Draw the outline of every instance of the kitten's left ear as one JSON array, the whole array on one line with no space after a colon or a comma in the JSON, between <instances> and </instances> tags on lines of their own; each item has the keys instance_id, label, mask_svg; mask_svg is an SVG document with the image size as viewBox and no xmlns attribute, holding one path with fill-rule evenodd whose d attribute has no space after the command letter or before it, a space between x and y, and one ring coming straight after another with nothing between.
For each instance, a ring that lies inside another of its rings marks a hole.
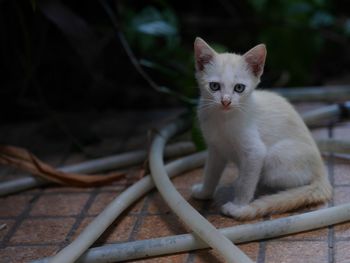
<instances>
[{"instance_id":1,"label":"kitten's left ear","mask_svg":"<svg viewBox=\"0 0 350 263\"><path fill-rule=\"evenodd\" d=\"M198 37L196 37L194 44L195 65L197 71L202 71L204 68L206 64L210 63L213 59L216 53L204 40Z\"/></svg>"},{"instance_id":2,"label":"kitten's left ear","mask_svg":"<svg viewBox=\"0 0 350 263\"><path fill-rule=\"evenodd\" d=\"M260 78L263 72L267 52L265 44L259 44L244 54L243 56L253 74L258 78Z\"/></svg>"}]
</instances>

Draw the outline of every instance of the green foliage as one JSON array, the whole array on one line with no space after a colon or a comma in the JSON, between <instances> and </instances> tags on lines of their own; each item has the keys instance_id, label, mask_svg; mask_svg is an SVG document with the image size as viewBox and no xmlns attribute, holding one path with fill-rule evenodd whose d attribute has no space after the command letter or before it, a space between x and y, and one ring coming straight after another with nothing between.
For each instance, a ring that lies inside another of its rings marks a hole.
<instances>
[{"instance_id":1,"label":"green foliage","mask_svg":"<svg viewBox=\"0 0 350 263\"><path fill-rule=\"evenodd\" d=\"M259 39L267 44L269 52L268 60L268 64L272 69L283 72L287 72L290 78L289 85L304 85L310 83L310 70L315 63L321 51L325 46L325 38L323 34L323 30L328 30L335 31L339 29L335 22L335 16L332 12L330 1L322 0L313 0L309 1L301 0L248 0L255 13L260 26L259 31ZM346 32L346 25L343 30Z\"/></svg>"},{"instance_id":2,"label":"green foliage","mask_svg":"<svg viewBox=\"0 0 350 263\"><path fill-rule=\"evenodd\" d=\"M136 12L129 8L125 8L123 14L123 29L130 44L138 53L141 65L147 68L152 72L159 75L165 84L181 93L185 96L190 98L194 98L196 94L196 86L193 75L193 55L192 50L185 49L181 42L179 26L177 16L169 6L165 5L162 9L158 9L152 6L148 6L138 12Z\"/></svg>"},{"instance_id":3,"label":"green foliage","mask_svg":"<svg viewBox=\"0 0 350 263\"><path fill-rule=\"evenodd\" d=\"M126 10L123 15L123 28L126 36L129 42L141 58L139 61L142 66L148 69L152 72L161 76L166 84L172 89L176 90L189 98L195 98L197 89L194 77L193 51L187 49L182 45L181 41L177 16L170 7L166 6L162 9L157 9L153 6L149 6L136 13L130 9ZM200 131L196 118L195 110L191 107L190 113L193 125L191 132L192 138L198 150L202 150L206 148L205 144ZM218 46L217 50L223 50L223 46Z\"/></svg>"},{"instance_id":4,"label":"green foliage","mask_svg":"<svg viewBox=\"0 0 350 263\"><path fill-rule=\"evenodd\" d=\"M132 9L128 9L124 15L124 19L123 23L125 32L129 40L137 50L144 53L149 52L153 53L155 51L155 47L159 46L157 42L160 37L163 41L162 46L157 55L160 56L169 54L175 47L179 45L179 39L177 18L171 9L167 9L160 11L151 6L148 6L136 14Z\"/></svg>"}]
</instances>

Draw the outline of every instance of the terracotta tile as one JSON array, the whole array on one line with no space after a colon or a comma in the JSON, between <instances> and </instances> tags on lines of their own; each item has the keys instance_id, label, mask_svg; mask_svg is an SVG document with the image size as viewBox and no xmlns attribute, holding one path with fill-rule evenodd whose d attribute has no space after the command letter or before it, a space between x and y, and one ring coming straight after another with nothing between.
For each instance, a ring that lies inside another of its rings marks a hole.
<instances>
[{"instance_id":1,"label":"terracotta tile","mask_svg":"<svg viewBox=\"0 0 350 263\"><path fill-rule=\"evenodd\" d=\"M73 224L76 220L72 218L62 218L60 219L28 219L24 220L13 236L10 241L11 244L22 243L34 245L39 244L51 243L64 241Z\"/></svg>"},{"instance_id":2,"label":"terracotta tile","mask_svg":"<svg viewBox=\"0 0 350 263\"><path fill-rule=\"evenodd\" d=\"M334 181L335 185L350 185L350 163L341 163L337 162L334 168Z\"/></svg>"},{"instance_id":3,"label":"terracotta tile","mask_svg":"<svg viewBox=\"0 0 350 263\"><path fill-rule=\"evenodd\" d=\"M265 262L274 263L293 263L297 262L318 263L324 263L328 262L328 247L327 242L311 241L280 242L267 242L266 249L266 255Z\"/></svg>"},{"instance_id":4,"label":"terracotta tile","mask_svg":"<svg viewBox=\"0 0 350 263\"><path fill-rule=\"evenodd\" d=\"M148 216L145 216L136 235L135 239L146 239L166 236L173 235L183 234L188 232L185 227L176 216L172 215L152 215Z\"/></svg>"},{"instance_id":5,"label":"terracotta tile","mask_svg":"<svg viewBox=\"0 0 350 263\"><path fill-rule=\"evenodd\" d=\"M121 193L111 193L107 192L109 193L99 193L88 211L88 215L95 216L102 212L106 207L108 205ZM144 199L141 199L133 205L128 209L127 208L127 212L135 213L139 213L140 212L142 208L144 203Z\"/></svg>"},{"instance_id":6,"label":"terracotta tile","mask_svg":"<svg viewBox=\"0 0 350 263\"><path fill-rule=\"evenodd\" d=\"M58 250L58 247L54 246L38 246L40 247L32 246L22 246L18 247L9 247L2 249L0 249L0 262L3 263L13 263L11 262L20 263L25 263L35 259L39 259L44 257L51 256Z\"/></svg>"},{"instance_id":7,"label":"terracotta tile","mask_svg":"<svg viewBox=\"0 0 350 263\"><path fill-rule=\"evenodd\" d=\"M348 203L350 202L350 187L343 187L339 186L334 188L334 197L333 195L334 200L334 204L337 205L341 204Z\"/></svg>"},{"instance_id":8,"label":"terracotta tile","mask_svg":"<svg viewBox=\"0 0 350 263\"><path fill-rule=\"evenodd\" d=\"M170 213L171 211L171 210L167 204L165 202L160 194L158 193L153 192L150 198L150 200L147 207L147 212L151 214L164 213L162 214Z\"/></svg>"},{"instance_id":9,"label":"terracotta tile","mask_svg":"<svg viewBox=\"0 0 350 263\"><path fill-rule=\"evenodd\" d=\"M2 241L2 240L6 235L10 229L11 229L15 222L14 220L0 220L0 241Z\"/></svg>"},{"instance_id":10,"label":"terracotta tile","mask_svg":"<svg viewBox=\"0 0 350 263\"><path fill-rule=\"evenodd\" d=\"M215 251L211 249L205 249L207 250L203 250L196 252L194 258L193 263L221 263L225 263L224 259ZM254 242L254 243L239 245L238 246L245 254L255 262L256 262L258 254L259 246L259 244Z\"/></svg>"},{"instance_id":11,"label":"terracotta tile","mask_svg":"<svg viewBox=\"0 0 350 263\"><path fill-rule=\"evenodd\" d=\"M337 239L344 238L350 238L350 223L348 222L349 223L336 224L338 225L334 226L335 236Z\"/></svg>"},{"instance_id":12,"label":"terracotta tile","mask_svg":"<svg viewBox=\"0 0 350 263\"><path fill-rule=\"evenodd\" d=\"M207 215L207 220L217 228L225 228L237 226L241 225L252 224L258 223L259 222L263 220L259 219L246 221L239 222L241 221L237 221L232 218L221 215L209 215L208 217Z\"/></svg>"},{"instance_id":13,"label":"terracotta tile","mask_svg":"<svg viewBox=\"0 0 350 263\"><path fill-rule=\"evenodd\" d=\"M244 253L254 261L257 261L259 250L259 243L257 242L251 242L253 243L242 244L237 246L244 252Z\"/></svg>"},{"instance_id":14,"label":"terracotta tile","mask_svg":"<svg viewBox=\"0 0 350 263\"><path fill-rule=\"evenodd\" d=\"M196 251L192 262L195 263L225 263L225 262L222 256L221 256L215 251L211 249L206 249L204 250Z\"/></svg>"},{"instance_id":15,"label":"terracotta tile","mask_svg":"<svg viewBox=\"0 0 350 263\"><path fill-rule=\"evenodd\" d=\"M123 216L112 224L102 235L96 242L98 244L111 243L120 242L124 241L125 243L129 238L129 237L134 227L134 225L136 221L136 216ZM73 240L78 237L79 234L87 227L89 223L91 223L94 218L95 217L88 217L83 220L81 224L73 235L72 240Z\"/></svg>"},{"instance_id":16,"label":"terracotta tile","mask_svg":"<svg viewBox=\"0 0 350 263\"><path fill-rule=\"evenodd\" d=\"M33 197L30 195L10 195L12 196L2 197L0 199L0 217L11 217L18 216L25 209L27 205L29 205Z\"/></svg>"},{"instance_id":17,"label":"terracotta tile","mask_svg":"<svg viewBox=\"0 0 350 263\"><path fill-rule=\"evenodd\" d=\"M174 185L177 189L191 189L192 185L193 185L200 182L202 178L203 169L196 169L191 171L190 171L179 176L176 176L172 181Z\"/></svg>"},{"instance_id":18,"label":"terracotta tile","mask_svg":"<svg viewBox=\"0 0 350 263\"><path fill-rule=\"evenodd\" d=\"M240 223L232 218L224 216L219 214L220 215L209 215L207 216L207 220L211 223L216 227L219 228L224 228L239 225Z\"/></svg>"},{"instance_id":19,"label":"terracotta tile","mask_svg":"<svg viewBox=\"0 0 350 263\"><path fill-rule=\"evenodd\" d=\"M81 212L89 197L89 194L83 193L75 194L64 194L46 195L42 195L35 204L30 214L33 216L68 216L77 215Z\"/></svg>"},{"instance_id":20,"label":"terracotta tile","mask_svg":"<svg viewBox=\"0 0 350 263\"><path fill-rule=\"evenodd\" d=\"M160 213L164 214L165 213L169 213L172 211L169 207L165 202L159 193L153 192L147 208L148 213L153 214ZM202 202L191 198L191 191L187 189L179 189L179 193L184 197L187 202L198 211L202 206Z\"/></svg>"},{"instance_id":21,"label":"terracotta tile","mask_svg":"<svg viewBox=\"0 0 350 263\"><path fill-rule=\"evenodd\" d=\"M251 223L250 221L242 223L241 223L237 221L232 218L221 215L209 215L208 217L207 215L207 220L211 223L217 228L223 228L235 226L237 225Z\"/></svg>"},{"instance_id":22,"label":"terracotta tile","mask_svg":"<svg viewBox=\"0 0 350 263\"><path fill-rule=\"evenodd\" d=\"M103 211L109 203L110 203L121 193L101 193L97 195L94 201L88 211L88 215L96 216L97 215Z\"/></svg>"},{"instance_id":23,"label":"terracotta tile","mask_svg":"<svg viewBox=\"0 0 350 263\"><path fill-rule=\"evenodd\" d=\"M349 263L350 261L350 241L337 241L335 247L335 262L338 263Z\"/></svg>"},{"instance_id":24,"label":"terracotta tile","mask_svg":"<svg viewBox=\"0 0 350 263\"><path fill-rule=\"evenodd\" d=\"M159 257L155 257L147 259L141 260L129 261L127 262L144 263L185 263L188 256L188 254L176 254L178 255L165 256Z\"/></svg>"}]
</instances>

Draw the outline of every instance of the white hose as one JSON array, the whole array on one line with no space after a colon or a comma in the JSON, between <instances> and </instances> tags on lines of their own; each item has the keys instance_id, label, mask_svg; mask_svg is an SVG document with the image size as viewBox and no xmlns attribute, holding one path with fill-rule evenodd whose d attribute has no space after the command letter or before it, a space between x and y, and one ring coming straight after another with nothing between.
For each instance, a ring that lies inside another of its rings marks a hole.
<instances>
[{"instance_id":1,"label":"white hose","mask_svg":"<svg viewBox=\"0 0 350 263\"><path fill-rule=\"evenodd\" d=\"M127 208L138 199L152 189L154 185L150 176L147 176L142 179L130 187L111 202L84 230L73 242L62 250L50 260L50 263L68 263L73 262L90 247L115 219ZM172 176L183 173L188 170L196 168L203 165L206 156L206 152L203 152L195 154L177 160L172 162L166 166L167 172Z\"/></svg>"},{"instance_id":2,"label":"white hose","mask_svg":"<svg viewBox=\"0 0 350 263\"><path fill-rule=\"evenodd\" d=\"M176 133L183 130L186 125L184 121L179 121L166 126L155 137L151 145L150 158L150 170L156 186L163 198L176 215L177 214L185 224L191 228L198 236L210 246L219 252L227 262L238 263L242 263L246 262L252 263L253 261L221 233L200 214L178 193L167 175L163 160L163 151L167 140Z\"/></svg>"},{"instance_id":3,"label":"white hose","mask_svg":"<svg viewBox=\"0 0 350 263\"><path fill-rule=\"evenodd\" d=\"M340 107L336 104L332 105L330 105L306 112L307 113L302 114L302 117L304 121L307 125L312 125L317 124L321 121L326 121L338 116L339 116L340 112Z\"/></svg>"},{"instance_id":4,"label":"white hose","mask_svg":"<svg viewBox=\"0 0 350 263\"><path fill-rule=\"evenodd\" d=\"M335 102L350 100L350 85L336 85L334 86L326 86L318 87L320 86L312 87L304 87L286 88L282 88L272 89L272 91L276 92L285 97L290 101L295 102L311 102L309 101L318 102Z\"/></svg>"},{"instance_id":5,"label":"white hose","mask_svg":"<svg viewBox=\"0 0 350 263\"><path fill-rule=\"evenodd\" d=\"M334 207L323 209L298 215L250 224L240 225L232 227L220 229L220 232L230 239L233 243L241 243L277 237L309 230L321 228L330 225L341 223L350 220L350 204L345 204ZM80 263L95 263L118 262L124 261L184 252L200 249L208 248L207 244L192 234L182 234L184 235L171 236L146 240L142 240L118 244L112 244L90 249L75 262ZM32 263L45 263L49 262L49 258L45 258L40 260L32 261Z\"/></svg>"},{"instance_id":6,"label":"white hose","mask_svg":"<svg viewBox=\"0 0 350 263\"><path fill-rule=\"evenodd\" d=\"M331 138L333 139L317 139L316 142L321 152L331 152L337 154L349 154L350 152L350 140L341 140L335 139Z\"/></svg>"},{"instance_id":7,"label":"white hose","mask_svg":"<svg viewBox=\"0 0 350 263\"><path fill-rule=\"evenodd\" d=\"M97 159L91 160L77 164L75 164L58 168L60 170L64 172L79 173L94 173L106 170L111 170L113 169L126 167L138 164L143 162L147 157L147 151L143 150L134 151L125 153ZM2 196L10 194L29 189L35 187L48 184L49 182L45 180L39 178L33 177L26 177L0 183L0 196ZM165 157L175 157L187 154L195 151L194 143L188 142L180 142L168 146L165 151Z\"/></svg>"}]
</instances>

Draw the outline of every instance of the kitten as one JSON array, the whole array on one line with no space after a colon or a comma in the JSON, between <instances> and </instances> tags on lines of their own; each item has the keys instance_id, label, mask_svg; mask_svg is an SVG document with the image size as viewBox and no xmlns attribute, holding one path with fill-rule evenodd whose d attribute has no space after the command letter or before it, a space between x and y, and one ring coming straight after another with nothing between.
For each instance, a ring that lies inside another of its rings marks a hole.
<instances>
[{"instance_id":1,"label":"kitten","mask_svg":"<svg viewBox=\"0 0 350 263\"><path fill-rule=\"evenodd\" d=\"M290 104L283 98L271 92L255 90L260 80L264 67L266 55L265 45L261 44L253 48L243 55L227 53L217 53L205 42L200 38L196 38L194 44L196 75L201 94L198 110L198 116L201 129L208 147L208 158L205 166L203 183L194 185L192 191L192 196L197 199L207 199L212 198L221 175L228 162L233 162L238 166L239 176L234 182L234 200L222 206L222 213L240 220L250 219L273 213L283 212L310 204L322 203L330 199L332 190L323 162L317 147L305 124ZM253 200L255 192L261 187L266 187L281 191L276 193Z\"/></svg>"}]
</instances>

